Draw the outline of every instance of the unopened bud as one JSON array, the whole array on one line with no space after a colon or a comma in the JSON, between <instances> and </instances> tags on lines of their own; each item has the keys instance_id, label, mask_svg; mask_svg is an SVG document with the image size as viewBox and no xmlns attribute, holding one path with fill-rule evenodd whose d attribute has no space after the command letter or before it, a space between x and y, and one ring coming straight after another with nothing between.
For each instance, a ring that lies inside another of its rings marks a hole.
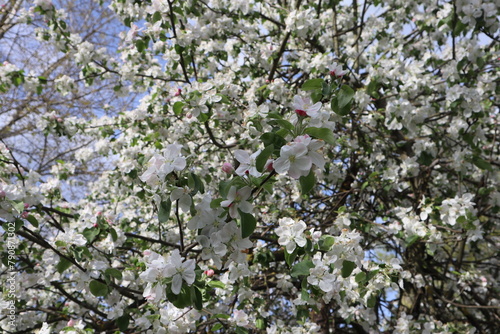
<instances>
[{"instance_id":1,"label":"unopened bud","mask_svg":"<svg viewBox=\"0 0 500 334\"><path fill-rule=\"evenodd\" d=\"M215 274L214 270L210 269L206 270L205 269L204 273L207 277L211 277Z\"/></svg>"},{"instance_id":2,"label":"unopened bud","mask_svg":"<svg viewBox=\"0 0 500 334\"><path fill-rule=\"evenodd\" d=\"M231 163L225 162L222 167L222 169L225 173L230 174L232 174L234 171L234 169Z\"/></svg>"}]
</instances>

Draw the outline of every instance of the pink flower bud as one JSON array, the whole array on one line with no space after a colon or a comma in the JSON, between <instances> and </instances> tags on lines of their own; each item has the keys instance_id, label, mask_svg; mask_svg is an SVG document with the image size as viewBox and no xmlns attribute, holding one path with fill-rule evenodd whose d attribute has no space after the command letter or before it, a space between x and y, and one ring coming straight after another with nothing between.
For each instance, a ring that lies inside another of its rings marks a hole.
<instances>
[{"instance_id":1,"label":"pink flower bud","mask_svg":"<svg viewBox=\"0 0 500 334\"><path fill-rule=\"evenodd\" d=\"M76 323L76 321L74 319L70 319L67 324L68 327L73 327Z\"/></svg>"},{"instance_id":2,"label":"pink flower bud","mask_svg":"<svg viewBox=\"0 0 500 334\"><path fill-rule=\"evenodd\" d=\"M298 109L295 110L295 111L299 116L306 117L308 116L306 111Z\"/></svg>"},{"instance_id":3,"label":"pink flower bud","mask_svg":"<svg viewBox=\"0 0 500 334\"><path fill-rule=\"evenodd\" d=\"M24 203L24 207L25 209L29 208L30 205L28 203Z\"/></svg>"},{"instance_id":4,"label":"pink flower bud","mask_svg":"<svg viewBox=\"0 0 500 334\"><path fill-rule=\"evenodd\" d=\"M143 250L143 255L146 256L147 256L151 255L151 251L149 250L145 250L144 252Z\"/></svg>"},{"instance_id":5,"label":"pink flower bud","mask_svg":"<svg viewBox=\"0 0 500 334\"><path fill-rule=\"evenodd\" d=\"M0 198L5 198L6 196L6 195L5 191L1 190L0 191Z\"/></svg>"},{"instance_id":6,"label":"pink flower bud","mask_svg":"<svg viewBox=\"0 0 500 334\"><path fill-rule=\"evenodd\" d=\"M205 269L204 273L206 276L211 277L215 274L214 270L210 269L206 270Z\"/></svg>"},{"instance_id":7,"label":"pink flower bud","mask_svg":"<svg viewBox=\"0 0 500 334\"><path fill-rule=\"evenodd\" d=\"M98 226L97 222L96 224L95 222L92 226L95 228L99 227Z\"/></svg>"},{"instance_id":8,"label":"pink flower bud","mask_svg":"<svg viewBox=\"0 0 500 334\"><path fill-rule=\"evenodd\" d=\"M178 90L177 88L176 94L175 92L174 96L180 96L182 92L183 91L179 88Z\"/></svg>"},{"instance_id":9,"label":"pink flower bud","mask_svg":"<svg viewBox=\"0 0 500 334\"><path fill-rule=\"evenodd\" d=\"M192 118L192 114L190 113L189 113L185 116L189 119L191 119Z\"/></svg>"},{"instance_id":10,"label":"pink flower bud","mask_svg":"<svg viewBox=\"0 0 500 334\"><path fill-rule=\"evenodd\" d=\"M273 164L274 160L270 159L268 160L267 161L265 165L265 169L270 172L274 170L274 168Z\"/></svg>"},{"instance_id":11,"label":"pink flower bud","mask_svg":"<svg viewBox=\"0 0 500 334\"><path fill-rule=\"evenodd\" d=\"M57 118L57 122L62 123L63 121L63 119L61 118Z\"/></svg>"},{"instance_id":12,"label":"pink flower bud","mask_svg":"<svg viewBox=\"0 0 500 334\"><path fill-rule=\"evenodd\" d=\"M222 169L225 173L230 174L232 174L234 171L234 169L232 165L230 164L232 163L225 162L222 167Z\"/></svg>"},{"instance_id":13,"label":"pink flower bud","mask_svg":"<svg viewBox=\"0 0 500 334\"><path fill-rule=\"evenodd\" d=\"M29 212L28 211L24 211L21 215L21 218L25 219L29 216Z\"/></svg>"}]
</instances>

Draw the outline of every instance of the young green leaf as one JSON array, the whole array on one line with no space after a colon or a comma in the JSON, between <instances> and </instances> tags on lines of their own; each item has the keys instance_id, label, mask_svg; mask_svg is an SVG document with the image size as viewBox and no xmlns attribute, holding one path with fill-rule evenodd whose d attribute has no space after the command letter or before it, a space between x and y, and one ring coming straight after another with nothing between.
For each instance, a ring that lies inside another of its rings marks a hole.
<instances>
[{"instance_id":1,"label":"young green leaf","mask_svg":"<svg viewBox=\"0 0 500 334\"><path fill-rule=\"evenodd\" d=\"M241 219L241 228L242 238L244 238L248 237L252 234L256 227L256 222L257 222L255 218L252 214L246 213L238 209Z\"/></svg>"}]
</instances>

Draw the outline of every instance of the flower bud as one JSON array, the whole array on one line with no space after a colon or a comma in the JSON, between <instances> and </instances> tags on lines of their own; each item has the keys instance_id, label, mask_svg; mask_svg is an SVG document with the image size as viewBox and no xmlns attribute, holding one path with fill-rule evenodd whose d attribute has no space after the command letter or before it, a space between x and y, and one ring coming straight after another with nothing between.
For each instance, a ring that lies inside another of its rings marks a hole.
<instances>
[{"instance_id":1,"label":"flower bud","mask_svg":"<svg viewBox=\"0 0 500 334\"><path fill-rule=\"evenodd\" d=\"M266 170L270 172L274 170L274 165L273 167L274 160L272 159L268 159L264 167Z\"/></svg>"},{"instance_id":2,"label":"flower bud","mask_svg":"<svg viewBox=\"0 0 500 334\"><path fill-rule=\"evenodd\" d=\"M21 213L21 218L25 219L29 216L29 212L27 211L23 211L22 215Z\"/></svg>"},{"instance_id":3,"label":"flower bud","mask_svg":"<svg viewBox=\"0 0 500 334\"><path fill-rule=\"evenodd\" d=\"M224 172L228 174L232 174L234 172L234 168L231 163L225 162L222 167L222 169Z\"/></svg>"},{"instance_id":4,"label":"flower bud","mask_svg":"<svg viewBox=\"0 0 500 334\"><path fill-rule=\"evenodd\" d=\"M214 270L210 269L206 270L205 269L204 273L206 276L211 277L215 274Z\"/></svg>"}]
</instances>

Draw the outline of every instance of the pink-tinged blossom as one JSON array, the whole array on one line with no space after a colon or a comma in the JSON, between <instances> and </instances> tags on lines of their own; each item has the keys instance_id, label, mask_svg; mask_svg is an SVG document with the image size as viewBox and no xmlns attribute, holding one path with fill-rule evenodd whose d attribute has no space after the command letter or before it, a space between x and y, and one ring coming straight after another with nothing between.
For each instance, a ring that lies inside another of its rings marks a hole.
<instances>
[{"instance_id":1,"label":"pink-tinged blossom","mask_svg":"<svg viewBox=\"0 0 500 334\"><path fill-rule=\"evenodd\" d=\"M196 276L194 271L196 265L194 260L190 259L183 262L184 258L180 254L178 248L172 252L172 253L168 259L166 270L167 277L172 277L172 293L176 294L176 295L180 293L182 286L182 282L185 281L189 285L193 284Z\"/></svg>"},{"instance_id":2,"label":"pink-tinged blossom","mask_svg":"<svg viewBox=\"0 0 500 334\"><path fill-rule=\"evenodd\" d=\"M347 71L343 70L342 65L335 62L328 66L328 67L331 76L340 77L341 77L347 73Z\"/></svg>"},{"instance_id":3,"label":"pink-tinged blossom","mask_svg":"<svg viewBox=\"0 0 500 334\"><path fill-rule=\"evenodd\" d=\"M251 155L247 152L243 150L237 150L233 153L240 164L236 170L236 174L242 176L246 174L249 174L253 176L258 177L262 175L256 168L256 159L261 152L261 149Z\"/></svg>"},{"instance_id":4,"label":"pink-tinged blossom","mask_svg":"<svg viewBox=\"0 0 500 334\"><path fill-rule=\"evenodd\" d=\"M253 207L251 203L247 201L251 194L251 188L247 186L237 190L236 186L231 186L227 196L227 199L221 202L221 207L229 207L229 213L232 218L239 218L238 208L243 212L247 213L251 213L253 211Z\"/></svg>"},{"instance_id":5,"label":"pink-tinged blossom","mask_svg":"<svg viewBox=\"0 0 500 334\"><path fill-rule=\"evenodd\" d=\"M307 146L302 143L290 143L290 144L282 146L280 153L280 157L274 162L273 166L277 173L282 174L288 173L289 176L297 180L300 176L307 176L312 166L312 161L308 155L308 150Z\"/></svg>"},{"instance_id":6,"label":"pink-tinged blossom","mask_svg":"<svg viewBox=\"0 0 500 334\"><path fill-rule=\"evenodd\" d=\"M298 95L295 95L293 99L293 107L298 115L304 117L308 116L313 118L317 117L322 106L322 105L321 101L314 104L313 105L311 99L308 97L302 97Z\"/></svg>"}]
</instances>

